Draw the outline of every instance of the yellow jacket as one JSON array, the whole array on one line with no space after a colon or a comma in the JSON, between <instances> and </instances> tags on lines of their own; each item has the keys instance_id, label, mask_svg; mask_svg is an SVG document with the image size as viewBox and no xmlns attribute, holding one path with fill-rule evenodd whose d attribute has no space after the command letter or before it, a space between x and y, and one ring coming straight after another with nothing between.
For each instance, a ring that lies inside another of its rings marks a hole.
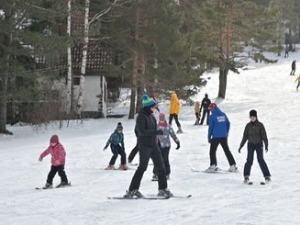
<instances>
[{"instance_id":1,"label":"yellow jacket","mask_svg":"<svg viewBox=\"0 0 300 225\"><path fill-rule=\"evenodd\" d=\"M177 114L178 116L180 109L180 104L176 93L172 93L171 95L170 108L169 113L172 114Z\"/></svg>"},{"instance_id":2,"label":"yellow jacket","mask_svg":"<svg viewBox=\"0 0 300 225\"><path fill-rule=\"evenodd\" d=\"M300 77L299 77L294 81L299 83L297 84L300 84Z\"/></svg>"}]
</instances>

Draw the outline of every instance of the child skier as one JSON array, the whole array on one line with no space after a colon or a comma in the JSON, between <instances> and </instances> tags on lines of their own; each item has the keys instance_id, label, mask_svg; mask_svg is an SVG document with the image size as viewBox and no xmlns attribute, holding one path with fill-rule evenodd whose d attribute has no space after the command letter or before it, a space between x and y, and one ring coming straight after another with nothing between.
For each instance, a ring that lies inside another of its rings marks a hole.
<instances>
[{"instance_id":1,"label":"child skier","mask_svg":"<svg viewBox=\"0 0 300 225\"><path fill-rule=\"evenodd\" d=\"M194 125L200 125L200 119L201 115L200 106L200 102L198 101L196 101L194 107L194 109L196 120Z\"/></svg>"},{"instance_id":2,"label":"child skier","mask_svg":"<svg viewBox=\"0 0 300 225\"><path fill-rule=\"evenodd\" d=\"M40 155L39 160L41 162L46 155L51 154L52 158L51 159L51 165L52 163L51 169L48 175L46 185L42 188L45 189L52 188L53 186L53 179L55 176L58 171L58 173L61 179L61 183L56 187L66 186L71 184L68 181L66 174L64 170L66 153L65 152L63 145L60 143L57 135L53 135L50 140L50 146Z\"/></svg>"},{"instance_id":3,"label":"child skier","mask_svg":"<svg viewBox=\"0 0 300 225\"><path fill-rule=\"evenodd\" d=\"M159 146L163 159L166 171L166 176L168 180L170 175L171 169L170 171L169 154L171 146L170 137L171 136L174 141L177 145L176 149L177 151L180 147L180 142L176 136L176 135L171 125L168 124L166 120L165 115L164 113L160 113L159 116L159 120L157 130L158 128L158 133L161 133L158 136ZM155 167L154 165L153 172L153 181L157 181L158 179L157 172Z\"/></svg>"},{"instance_id":4,"label":"child skier","mask_svg":"<svg viewBox=\"0 0 300 225\"><path fill-rule=\"evenodd\" d=\"M297 91L300 85L300 74L299 77L294 81L297 82L298 82L296 89Z\"/></svg>"},{"instance_id":5,"label":"child skier","mask_svg":"<svg viewBox=\"0 0 300 225\"><path fill-rule=\"evenodd\" d=\"M126 155L125 151L124 142L123 127L121 123L119 122L116 129L115 129L114 133L112 133L106 144L106 145L103 150L104 151L106 150L109 145L110 145L113 155L110 161L108 166L107 166L106 170L115 170L114 165L119 153L121 156L121 165L119 166L119 170L127 170L126 161Z\"/></svg>"}]
</instances>

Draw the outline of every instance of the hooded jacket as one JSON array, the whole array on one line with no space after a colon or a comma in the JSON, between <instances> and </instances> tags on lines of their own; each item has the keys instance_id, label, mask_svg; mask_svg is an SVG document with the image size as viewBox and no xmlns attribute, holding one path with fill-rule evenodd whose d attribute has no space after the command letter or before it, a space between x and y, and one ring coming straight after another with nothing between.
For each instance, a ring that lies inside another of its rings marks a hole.
<instances>
[{"instance_id":1,"label":"hooded jacket","mask_svg":"<svg viewBox=\"0 0 300 225\"><path fill-rule=\"evenodd\" d=\"M215 107L211 115L210 114L208 133L208 139L215 138L227 138L228 136L229 131L230 127L230 123L225 113L224 113L217 107Z\"/></svg>"},{"instance_id":2,"label":"hooded jacket","mask_svg":"<svg viewBox=\"0 0 300 225\"><path fill-rule=\"evenodd\" d=\"M60 144L58 140L57 143L55 146L51 146L51 144L40 156L41 160L42 159L49 154L51 154L51 162L52 166L56 166L65 165L65 161L66 153L64 149L63 145Z\"/></svg>"},{"instance_id":3,"label":"hooded jacket","mask_svg":"<svg viewBox=\"0 0 300 225\"><path fill-rule=\"evenodd\" d=\"M171 125L165 121L163 122L159 122L158 125L158 130L160 130L164 133L162 135L158 135L158 140L161 148L170 148L171 146L170 136L177 144L178 140L178 139Z\"/></svg>"},{"instance_id":4,"label":"hooded jacket","mask_svg":"<svg viewBox=\"0 0 300 225\"><path fill-rule=\"evenodd\" d=\"M110 145L108 144L114 145L118 145L122 147L123 148L125 148L124 143L124 136L122 132L120 134L117 129L113 132L115 133L112 133L106 144L105 148L106 148Z\"/></svg>"},{"instance_id":5,"label":"hooded jacket","mask_svg":"<svg viewBox=\"0 0 300 225\"><path fill-rule=\"evenodd\" d=\"M171 94L170 108L169 113L172 114L176 114L178 115L180 111L180 104L176 93L175 92Z\"/></svg>"}]
</instances>

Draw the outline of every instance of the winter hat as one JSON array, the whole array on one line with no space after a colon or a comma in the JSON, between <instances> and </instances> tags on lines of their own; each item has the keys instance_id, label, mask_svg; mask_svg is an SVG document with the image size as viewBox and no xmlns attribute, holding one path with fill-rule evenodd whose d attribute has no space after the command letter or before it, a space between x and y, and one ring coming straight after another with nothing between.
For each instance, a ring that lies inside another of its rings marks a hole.
<instances>
[{"instance_id":1,"label":"winter hat","mask_svg":"<svg viewBox=\"0 0 300 225\"><path fill-rule=\"evenodd\" d=\"M144 93L142 102L143 108L150 108L155 106L156 104L155 100L153 98L149 98L149 96L145 94Z\"/></svg>"},{"instance_id":2,"label":"winter hat","mask_svg":"<svg viewBox=\"0 0 300 225\"><path fill-rule=\"evenodd\" d=\"M215 109L217 106L215 103L211 103L208 108L211 110Z\"/></svg>"},{"instance_id":3,"label":"winter hat","mask_svg":"<svg viewBox=\"0 0 300 225\"><path fill-rule=\"evenodd\" d=\"M53 135L50 139L50 143L54 143L58 144L59 143L59 139L57 135Z\"/></svg>"},{"instance_id":4,"label":"winter hat","mask_svg":"<svg viewBox=\"0 0 300 225\"><path fill-rule=\"evenodd\" d=\"M118 130L123 130L123 127L121 122L118 122L117 127Z\"/></svg>"},{"instance_id":5,"label":"winter hat","mask_svg":"<svg viewBox=\"0 0 300 225\"><path fill-rule=\"evenodd\" d=\"M159 121L166 121L165 114L164 113L160 113L159 116Z\"/></svg>"},{"instance_id":6,"label":"winter hat","mask_svg":"<svg viewBox=\"0 0 300 225\"><path fill-rule=\"evenodd\" d=\"M249 113L250 117L256 117L257 119L257 111L255 110L251 110Z\"/></svg>"}]
</instances>

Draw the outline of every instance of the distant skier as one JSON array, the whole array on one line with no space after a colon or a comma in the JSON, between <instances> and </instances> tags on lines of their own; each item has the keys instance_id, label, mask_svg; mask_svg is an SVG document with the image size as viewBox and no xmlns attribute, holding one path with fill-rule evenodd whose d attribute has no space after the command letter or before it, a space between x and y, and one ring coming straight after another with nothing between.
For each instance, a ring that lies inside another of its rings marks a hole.
<instances>
[{"instance_id":1,"label":"distant skier","mask_svg":"<svg viewBox=\"0 0 300 225\"><path fill-rule=\"evenodd\" d=\"M292 67L291 65L292 69L292 70L290 74L291 75L295 75L296 67L296 61L295 59L292 63Z\"/></svg>"},{"instance_id":2,"label":"distant skier","mask_svg":"<svg viewBox=\"0 0 300 225\"><path fill-rule=\"evenodd\" d=\"M244 182L247 183L249 182L250 173L253 161L254 153L256 151L258 162L265 178L266 182L268 182L271 180L271 176L267 165L264 159L263 154L263 141L265 146L265 151L268 152L268 140L265 128L263 124L264 123L259 122L257 118L257 111L253 110L252 109L249 113L250 118L250 122L246 125L241 143L239 148L238 150L240 154L242 148L247 141L248 141L248 149L247 160L245 164L244 171Z\"/></svg>"},{"instance_id":3,"label":"distant skier","mask_svg":"<svg viewBox=\"0 0 300 225\"><path fill-rule=\"evenodd\" d=\"M108 166L107 166L106 170L113 170L115 169L114 165L116 160L119 154L121 157L121 163L119 167L119 170L127 170L126 160L126 156L124 142L123 127L120 121L117 125L117 127L108 140L103 150L106 150L108 147L110 145L113 155L110 161Z\"/></svg>"},{"instance_id":4,"label":"distant skier","mask_svg":"<svg viewBox=\"0 0 300 225\"><path fill-rule=\"evenodd\" d=\"M300 85L300 74L299 77L294 81L297 82L298 82L296 89L297 91Z\"/></svg>"},{"instance_id":5,"label":"distant skier","mask_svg":"<svg viewBox=\"0 0 300 225\"><path fill-rule=\"evenodd\" d=\"M142 101L143 109L139 113L136 121L136 125L135 129L138 137L138 147L139 151L140 159L139 165L132 179L130 184L129 189L124 196L124 198L142 198L143 196L139 190L140 184L144 173L147 169L148 163L151 157L157 170L158 180L158 195L161 196L171 197L172 193L167 188L167 183L166 174L161 153L158 147L157 138L157 134L163 134L162 130L161 132L157 131L157 123L155 118L153 114L156 110L156 103L153 99L148 97L148 95L144 95Z\"/></svg>"},{"instance_id":6,"label":"distant skier","mask_svg":"<svg viewBox=\"0 0 300 225\"><path fill-rule=\"evenodd\" d=\"M228 144L228 135L230 127L230 123L225 113L220 110L215 103L211 103L208 108L212 111L212 115L211 115L209 120L208 137L208 141L210 144L210 166L207 170L207 172L214 172L218 170L217 164L216 153L218 145L221 144L222 147L229 163L230 167L228 170L229 172L233 172L237 170L236 163L232 154L229 149Z\"/></svg>"},{"instance_id":7,"label":"distant skier","mask_svg":"<svg viewBox=\"0 0 300 225\"><path fill-rule=\"evenodd\" d=\"M194 125L200 125L200 118L201 114L200 107L200 102L198 101L196 101L194 105L194 109L196 120Z\"/></svg>"},{"instance_id":8,"label":"distant skier","mask_svg":"<svg viewBox=\"0 0 300 225\"><path fill-rule=\"evenodd\" d=\"M208 108L211 103L211 101L208 97L208 94L205 94L205 96L202 101L200 109L200 114L203 108L203 111L202 118L200 124L201 125L203 125L203 123L206 115L207 117L207 122L206 120L207 125L209 124L209 120L210 110Z\"/></svg>"},{"instance_id":9,"label":"distant skier","mask_svg":"<svg viewBox=\"0 0 300 225\"><path fill-rule=\"evenodd\" d=\"M180 103L178 98L176 92L173 92L171 95L170 105L170 109L169 111L170 115L169 120L169 124L172 125L173 118L174 118L178 129L177 133L183 133L180 122L179 123L178 117L180 110Z\"/></svg>"},{"instance_id":10,"label":"distant skier","mask_svg":"<svg viewBox=\"0 0 300 225\"><path fill-rule=\"evenodd\" d=\"M45 189L52 188L53 186L53 179L55 176L58 171L58 173L61 179L61 183L56 187L59 187L69 185L69 183L64 169L65 165L65 161L66 153L63 146L59 141L59 139L57 135L53 135L50 140L50 146L40 155L39 160L41 162L46 155L51 154L51 169L48 175L46 185L42 188Z\"/></svg>"},{"instance_id":11,"label":"distant skier","mask_svg":"<svg viewBox=\"0 0 300 225\"><path fill-rule=\"evenodd\" d=\"M289 48L287 46L285 49L285 58L288 58L289 56Z\"/></svg>"},{"instance_id":12,"label":"distant skier","mask_svg":"<svg viewBox=\"0 0 300 225\"><path fill-rule=\"evenodd\" d=\"M166 171L166 176L168 180L170 178L171 168L170 170L169 155L171 144L170 137L172 138L177 145L176 149L177 151L180 147L180 142L175 133L171 125L168 124L166 120L165 115L164 113L160 113L159 116L158 131L162 131L162 134L158 135L159 147L160 150L163 158L164 164ZM156 168L154 165L153 172L153 179L151 180L158 180L157 171L156 172Z\"/></svg>"}]
</instances>

